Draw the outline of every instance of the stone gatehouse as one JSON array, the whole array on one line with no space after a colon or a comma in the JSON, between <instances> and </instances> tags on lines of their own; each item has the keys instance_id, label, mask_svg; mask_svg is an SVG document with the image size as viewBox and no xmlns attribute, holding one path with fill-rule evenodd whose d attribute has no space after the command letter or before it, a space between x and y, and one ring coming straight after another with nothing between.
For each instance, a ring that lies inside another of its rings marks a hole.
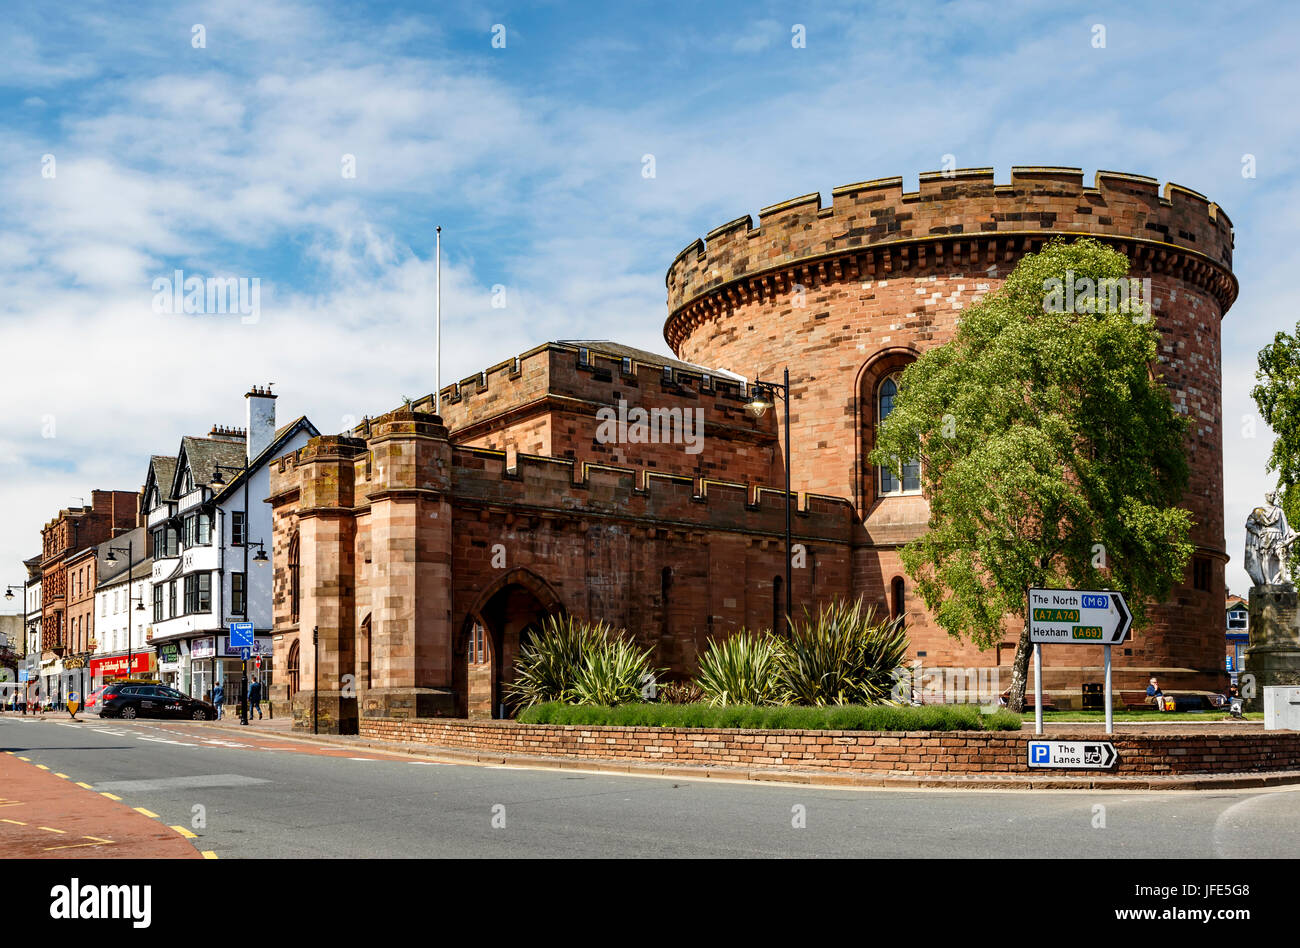
<instances>
[{"instance_id":1,"label":"stone gatehouse","mask_svg":"<svg viewBox=\"0 0 1300 948\"><path fill-rule=\"evenodd\" d=\"M676 359L597 340L546 343L433 394L369 420L343 435L317 438L273 467L276 705L308 727L315 697L323 729L354 731L359 717L497 716L522 636L549 613L564 612L628 628L671 676L689 675L708 638L779 624L784 596L784 445L790 437L795 542L802 554L790 588L796 614L837 597L861 597L890 615L907 614L913 660L927 668L1008 683L1017 629L987 652L951 639L932 622L901 567L897 549L925 528L928 507L916 484L867 463L876 427L889 409L897 374L924 349L950 339L961 311L998 287L1020 258L1056 235L1100 238L1130 256L1133 276L1151 280L1163 373L1176 407L1191 419L1187 446L1192 479L1184 504L1193 512L1196 550L1186 581L1115 656L1115 688L1134 689L1155 673L1166 689L1219 687L1224 589L1220 321L1236 297L1230 220L1197 192L1141 176L1101 172L1089 188L1076 168L1012 168L1010 185L997 185L990 169L924 174L911 194L897 177L837 188L828 207L811 194L724 225L682 251L668 270L666 339ZM1065 704L1100 676L1101 648L1045 648L1046 688ZM756 418L745 410L750 379L776 379L791 372L790 432L777 410Z\"/></svg>"}]
</instances>

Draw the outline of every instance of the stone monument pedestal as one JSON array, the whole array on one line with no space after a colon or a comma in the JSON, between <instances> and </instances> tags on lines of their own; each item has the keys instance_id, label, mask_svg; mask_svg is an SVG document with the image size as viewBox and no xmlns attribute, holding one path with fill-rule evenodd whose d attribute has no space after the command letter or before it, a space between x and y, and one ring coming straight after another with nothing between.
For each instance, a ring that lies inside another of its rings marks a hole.
<instances>
[{"instance_id":1,"label":"stone monument pedestal","mask_svg":"<svg viewBox=\"0 0 1300 948\"><path fill-rule=\"evenodd\" d=\"M1250 630L1250 645L1247 649L1244 673L1253 677L1254 694L1244 701L1246 710L1263 711L1263 687L1277 685L1300 685L1300 620L1296 587L1287 581L1281 584L1255 585L1251 590L1249 600ZM1243 697L1248 692L1243 683Z\"/></svg>"}]
</instances>

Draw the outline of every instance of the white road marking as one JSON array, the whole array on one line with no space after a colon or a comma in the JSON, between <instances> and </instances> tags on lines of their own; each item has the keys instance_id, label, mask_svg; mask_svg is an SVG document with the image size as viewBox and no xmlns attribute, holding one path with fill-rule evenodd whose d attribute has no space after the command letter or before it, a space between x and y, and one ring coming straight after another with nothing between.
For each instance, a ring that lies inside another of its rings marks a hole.
<instances>
[{"instance_id":1,"label":"white road marking","mask_svg":"<svg viewBox=\"0 0 1300 948\"><path fill-rule=\"evenodd\" d=\"M1226 859L1256 857L1256 853L1249 850L1248 837L1240 831L1245 828L1245 820L1238 821L1238 817L1245 817L1247 811L1254 809L1265 800L1278 798L1281 794L1297 792L1297 788L1291 787L1257 794L1235 803L1225 809L1216 819L1212 832L1212 844L1216 857Z\"/></svg>"},{"instance_id":2,"label":"white road marking","mask_svg":"<svg viewBox=\"0 0 1300 948\"><path fill-rule=\"evenodd\" d=\"M189 789L215 787L237 787L268 783L267 779L250 777L237 774L214 774L204 775L116 781L105 782L95 786L99 788L120 792L151 791L173 789Z\"/></svg>"}]
</instances>

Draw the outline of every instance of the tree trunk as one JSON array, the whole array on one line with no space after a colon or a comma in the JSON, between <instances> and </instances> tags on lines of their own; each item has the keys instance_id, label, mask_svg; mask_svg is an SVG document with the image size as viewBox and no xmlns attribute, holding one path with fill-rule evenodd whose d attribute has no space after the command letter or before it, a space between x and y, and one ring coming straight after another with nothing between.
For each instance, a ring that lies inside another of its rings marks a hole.
<instances>
[{"instance_id":1,"label":"tree trunk","mask_svg":"<svg viewBox=\"0 0 1300 948\"><path fill-rule=\"evenodd\" d=\"M1028 623L1026 623L1018 641L1012 672L1012 683L1007 702L1008 709L1016 713L1023 713L1029 666L1032 653L1032 645L1029 639Z\"/></svg>"}]
</instances>

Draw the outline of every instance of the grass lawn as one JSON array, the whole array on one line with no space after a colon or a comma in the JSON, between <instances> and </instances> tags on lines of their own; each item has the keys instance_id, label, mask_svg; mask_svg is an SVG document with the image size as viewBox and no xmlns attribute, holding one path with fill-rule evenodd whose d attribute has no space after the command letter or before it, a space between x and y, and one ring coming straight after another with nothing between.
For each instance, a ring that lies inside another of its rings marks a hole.
<instances>
[{"instance_id":1,"label":"grass lawn","mask_svg":"<svg viewBox=\"0 0 1300 948\"><path fill-rule=\"evenodd\" d=\"M1172 712L1115 710L1112 719L1117 722L1169 723L1190 723L1210 721L1218 721L1228 716L1226 711L1218 709L1199 712ZM1105 711L1089 711L1044 711L1043 717L1044 723L1075 722L1105 722ZM1244 715L1247 720L1263 720L1263 712L1251 712ZM1032 711L1027 711L1023 718L1029 723L1035 719Z\"/></svg>"}]
</instances>

